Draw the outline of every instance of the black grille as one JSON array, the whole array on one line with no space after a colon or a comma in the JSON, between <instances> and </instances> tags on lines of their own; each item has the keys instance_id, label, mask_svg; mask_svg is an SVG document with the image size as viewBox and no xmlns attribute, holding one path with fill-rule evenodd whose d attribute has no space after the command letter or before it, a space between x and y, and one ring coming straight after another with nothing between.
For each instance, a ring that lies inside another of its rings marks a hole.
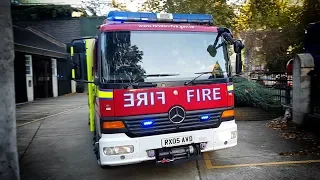
<instances>
[{"instance_id":1,"label":"black grille","mask_svg":"<svg viewBox=\"0 0 320 180\"><path fill-rule=\"evenodd\" d=\"M211 128L215 128L219 127L221 114L225 109L211 109L208 110L187 111L185 120L181 123L177 124L172 123L169 119L167 113L150 115L133 116L122 118L128 130L127 135L131 137L138 137L163 134L179 132L204 129ZM142 122L151 118L154 122L152 126L147 128L142 126ZM211 119L204 121L200 122L200 115L209 115Z\"/></svg>"}]
</instances>

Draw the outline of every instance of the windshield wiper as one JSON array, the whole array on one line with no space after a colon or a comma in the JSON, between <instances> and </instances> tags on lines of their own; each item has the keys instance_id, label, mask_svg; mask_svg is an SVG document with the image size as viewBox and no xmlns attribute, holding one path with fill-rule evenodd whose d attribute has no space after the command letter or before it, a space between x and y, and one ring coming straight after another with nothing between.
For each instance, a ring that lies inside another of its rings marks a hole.
<instances>
[{"instance_id":1,"label":"windshield wiper","mask_svg":"<svg viewBox=\"0 0 320 180\"><path fill-rule=\"evenodd\" d=\"M205 74L210 74L214 73L211 71L207 71L209 72L199 72L194 74L198 74L200 75L184 83L184 85L187 85L191 83L194 83L195 79L196 80L200 77ZM209 79L221 78L219 77L223 78L225 76L221 75L214 74L213 76L210 76L210 78L203 81L210 82L211 82L213 81Z\"/></svg>"},{"instance_id":2,"label":"windshield wiper","mask_svg":"<svg viewBox=\"0 0 320 180\"><path fill-rule=\"evenodd\" d=\"M194 73L196 74L200 74L200 75L194 78L189 81L185 82L184 85L187 85L194 82L194 81L200 77L205 74L210 74L213 72L211 71L206 71L208 72L204 72Z\"/></svg>"},{"instance_id":3,"label":"windshield wiper","mask_svg":"<svg viewBox=\"0 0 320 180\"><path fill-rule=\"evenodd\" d=\"M146 74L148 75L143 75L132 82L124 86L125 90L126 89L136 83L140 80L148 77L163 77L172 76L176 76L180 74ZM139 87L145 87L143 86L150 87L156 87L151 85L153 85L153 83L146 83L141 86L139 84Z\"/></svg>"}]
</instances>

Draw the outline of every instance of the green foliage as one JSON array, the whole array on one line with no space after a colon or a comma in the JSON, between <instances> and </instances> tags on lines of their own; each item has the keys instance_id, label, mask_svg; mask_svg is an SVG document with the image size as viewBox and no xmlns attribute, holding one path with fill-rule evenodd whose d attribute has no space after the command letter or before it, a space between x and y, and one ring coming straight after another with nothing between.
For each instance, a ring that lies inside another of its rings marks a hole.
<instances>
[{"instance_id":1,"label":"green foliage","mask_svg":"<svg viewBox=\"0 0 320 180\"><path fill-rule=\"evenodd\" d=\"M233 80L234 85L235 101L235 106L240 107L256 107L261 108L267 110L281 107L280 101L276 101L274 96L273 95L272 90L265 88L259 84L257 83L248 81L246 78L238 77L234 77Z\"/></svg>"},{"instance_id":2,"label":"green foliage","mask_svg":"<svg viewBox=\"0 0 320 180\"><path fill-rule=\"evenodd\" d=\"M261 63L266 63L266 66L269 71L281 71L285 69L285 65L288 60L292 58L295 54L303 52L303 46L304 30L308 23L319 21L320 19L320 1L316 0L249 0L238 8L239 12L235 19L235 31L239 34L247 33L247 35L241 37L244 39L246 47L249 51L248 54L249 58L253 61L257 60Z\"/></svg>"},{"instance_id":3,"label":"green foliage","mask_svg":"<svg viewBox=\"0 0 320 180\"><path fill-rule=\"evenodd\" d=\"M160 12L162 11L170 13L193 13L208 14L212 14L214 19L214 24L218 26L232 28L233 23L233 19L235 16L232 6L229 6L226 2L226 0L147 0L143 5L143 6L142 10L154 12Z\"/></svg>"},{"instance_id":4,"label":"green foliage","mask_svg":"<svg viewBox=\"0 0 320 180\"><path fill-rule=\"evenodd\" d=\"M54 19L58 19L71 18L72 16L72 12L81 12L84 14L83 17L87 15L85 11L83 9L75 8L72 7L67 5L36 5L32 6L29 6L23 9L20 9L12 8L12 16L13 20L39 20Z\"/></svg>"},{"instance_id":5,"label":"green foliage","mask_svg":"<svg viewBox=\"0 0 320 180\"><path fill-rule=\"evenodd\" d=\"M112 8L115 8L120 10L121 11L128 11L128 10L125 4L124 3L120 3L115 0L112 0L111 5Z\"/></svg>"},{"instance_id":6,"label":"green foliage","mask_svg":"<svg viewBox=\"0 0 320 180\"><path fill-rule=\"evenodd\" d=\"M142 5L141 9L139 10L143 11L156 12L160 12L164 11L164 5L163 7L164 0L146 0Z\"/></svg>"},{"instance_id":7,"label":"green foliage","mask_svg":"<svg viewBox=\"0 0 320 180\"><path fill-rule=\"evenodd\" d=\"M112 0L110 4L110 0L81 0L82 4L87 11L91 14L91 16L97 17L98 16L105 16L107 13L106 9L109 7L117 9L121 11L127 11L127 8L125 4L116 0Z\"/></svg>"},{"instance_id":8,"label":"green foliage","mask_svg":"<svg viewBox=\"0 0 320 180\"><path fill-rule=\"evenodd\" d=\"M106 7L109 7L107 6L108 4L108 0L81 0L82 4L82 5L91 15L92 16L96 16L94 17L99 16L106 15L106 12L103 12Z\"/></svg>"}]
</instances>

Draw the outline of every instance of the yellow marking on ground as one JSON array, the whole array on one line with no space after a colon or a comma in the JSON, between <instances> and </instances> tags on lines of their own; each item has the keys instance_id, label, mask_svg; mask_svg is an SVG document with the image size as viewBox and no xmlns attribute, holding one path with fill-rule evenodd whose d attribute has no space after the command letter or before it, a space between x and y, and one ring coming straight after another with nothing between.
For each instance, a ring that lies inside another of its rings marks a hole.
<instances>
[{"instance_id":1,"label":"yellow marking on ground","mask_svg":"<svg viewBox=\"0 0 320 180\"><path fill-rule=\"evenodd\" d=\"M302 164L307 164L316 163L320 163L320 160L309 160L293 161L289 161L273 162L257 163L243 164L225 165L213 165L211 161L208 153L205 153L203 154L205 163L206 169L219 169L232 168L243 167L260 166L268 166L281 165L285 165Z\"/></svg>"},{"instance_id":2,"label":"yellow marking on ground","mask_svg":"<svg viewBox=\"0 0 320 180\"><path fill-rule=\"evenodd\" d=\"M85 105L81 106L79 106L75 108L68 110L64 111L54 114L40 118L36 119L34 119L26 123L24 123L16 126L19 127L29 124L33 123L49 118L63 114L70 112L71 112L78 109L87 106Z\"/></svg>"},{"instance_id":3,"label":"yellow marking on ground","mask_svg":"<svg viewBox=\"0 0 320 180\"><path fill-rule=\"evenodd\" d=\"M208 169L213 166L211 160L210 155L209 157L209 153L205 152L204 154L203 152L204 161L207 169Z\"/></svg>"}]
</instances>

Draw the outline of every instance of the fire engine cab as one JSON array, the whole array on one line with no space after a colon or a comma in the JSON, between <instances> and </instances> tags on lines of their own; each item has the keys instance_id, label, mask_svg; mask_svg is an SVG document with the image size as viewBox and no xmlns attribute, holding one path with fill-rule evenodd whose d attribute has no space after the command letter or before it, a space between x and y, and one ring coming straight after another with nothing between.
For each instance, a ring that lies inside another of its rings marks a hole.
<instances>
[{"instance_id":1,"label":"fire engine cab","mask_svg":"<svg viewBox=\"0 0 320 180\"><path fill-rule=\"evenodd\" d=\"M167 14L111 11L107 16L105 21L99 27L99 32L97 36L74 39L69 45L68 51L72 60L72 78L78 83L86 83L88 87L89 125L94 137L94 150L99 166L104 167L131 164L147 161L154 161L160 163L165 163L200 155L204 152L208 152L237 146L237 126L234 116L234 96L232 80L231 64L228 53L228 46L232 44L237 55L236 64L236 74L241 74L241 51L244 46L240 40L234 40L230 29L214 27L212 15L200 14Z\"/></svg>"}]
</instances>

